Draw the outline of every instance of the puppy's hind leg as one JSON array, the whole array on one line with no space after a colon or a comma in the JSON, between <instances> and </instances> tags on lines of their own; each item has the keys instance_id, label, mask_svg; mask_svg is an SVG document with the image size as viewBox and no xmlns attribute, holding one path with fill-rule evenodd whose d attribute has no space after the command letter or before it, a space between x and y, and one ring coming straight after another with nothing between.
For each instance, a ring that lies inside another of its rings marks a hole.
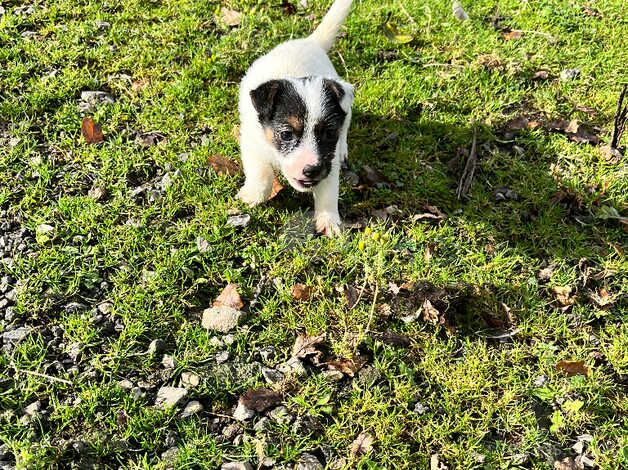
<instances>
[{"instance_id":1,"label":"puppy's hind leg","mask_svg":"<svg viewBox=\"0 0 628 470\"><path fill-rule=\"evenodd\" d=\"M268 157L263 149L242 143L241 148L241 156L245 178L245 183L238 193L238 198L251 207L266 201L270 196L274 179L274 171Z\"/></svg>"},{"instance_id":2,"label":"puppy's hind leg","mask_svg":"<svg viewBox=\"0 0 628 470\"><path fill-rule=\"evenodd\" d=\"M337 156L332 165L331 171L327 177L314 187L313 192L315 207L315 223L316 231L330 237L339 235L341 231L341 221L338 210L339 186L339 169L340 163Z\"/></svg>"}]
</instances>

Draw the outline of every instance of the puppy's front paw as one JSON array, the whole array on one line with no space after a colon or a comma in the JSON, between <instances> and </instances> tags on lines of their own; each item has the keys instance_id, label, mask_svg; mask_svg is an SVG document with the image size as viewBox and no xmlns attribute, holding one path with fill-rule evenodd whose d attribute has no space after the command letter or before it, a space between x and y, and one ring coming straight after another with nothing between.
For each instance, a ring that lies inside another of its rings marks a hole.
<instances>
[{"instance_id":1,"label":"puppy's front paw","mask_svg":"<svg viewBox=\"0 0 628 470\"><path fill-rule=\"evenodd\" d=\"M315 215L315 225L317 233L323 234L328 237L333 237L339 235L341 232L341 226L342 222L338 214L324 212Z\"/></svg>"},{"instance_id":2,"label":"puppy's front paw","mask_svg":"<svg viewBox=\"0 0 628 470\"><path fill-rule=\"evenodd\" d=\"M237 197L243 202L251 207L255 206L264 202L268 199L270 191L257 186L245 185L238 191Z\"/></svg>"}]
</instances>

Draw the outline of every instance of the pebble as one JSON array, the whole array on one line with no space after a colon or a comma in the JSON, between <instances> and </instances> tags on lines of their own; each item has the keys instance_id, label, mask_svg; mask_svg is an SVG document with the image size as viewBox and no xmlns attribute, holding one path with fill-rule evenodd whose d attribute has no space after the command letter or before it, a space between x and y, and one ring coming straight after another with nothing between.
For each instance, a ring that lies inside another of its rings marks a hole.
<instances>
[{"instance_id":1,"label":"pebble","mask_svg":"<svg viewBox=\"0 0 628 470\"><path fill-rule=\"evenodd\" d=\"M258 432L259 433L265 431L268 427L270 420L266 417L262 417L257 421L253 427L254 431Z\"/></svg>"},{"instance_id":2,"label":"pebble","mask_svg":"<svg viewBox=\"0 0 628 470\"><path fill-rule=\"evenodd\" d=\"M429 407L419 402L414 406L414 412L420 415L422 415L429 411Z\"/></svg>"},{"instance_id":3,"label":"pebble","mask_svg":"<svg viewBox=\"0 0 628 470\"><path fill-rule=\"evenodd\" d=\"M222 470L253 470L253 466L248 462L242 461L238 461L240 462L230 462L222 464L221 469Z\"/></svg>"},{"instance_id":4,"label":"pebble","mask_svg":"<svg viewBox=\"0 0 628 470\"><path fill-rule=\"evenodd\" d=\"M202 326L207 329L226 333L233 329L237 326L242 323L245 318L245 313L230 307L224 306L217 307L211 307L204 310L202 320Z\"/></svg>"},{"instance_id":5,"label":"pebble","mask_svg":"<svg viewBox=\"0 0 628 470\"><path fill-rule=\"evenodd\" d=\"M149 355L153 355L157 353L162 352L165 348L165 343L163 340L159 339L154 339L156 340L151 341L147 351Z\"/></svg>"},{"instance_id":6,"label":"pebble","mask_svg":"<svg viewBox=\"0 0 628 470\"><path fill-rule=\"evenodd\" d=\"M97 28L104 31L104 30L108 30L111 26L109 22L104 21L100 20L96 20L95 24Z\"/></svg>"},{"instance_id":7,"label":"pebble","mask_svg":"<svg viewBox=\"0 0 628 470\"><path fill-rule=\"evenodd\" d=\"M561 72L560 77L562 81L566 81L575 79L576 78L580 75L580 69L575 68L573 69L566 69Z\"/></svg>"},{"instance_id":8,"label":"pebble","mask_svg":"<svg viewBox=\"0 0 628 470\"><path fill-rule=\"evenodd\" d=\"M130 380L126 379L123 379L119 381L118 384L122 389L126 389L129 390L133 388L133 384Z\"/></svg>"},{"instance_id":9,"label":"pebble","mask_svg":"<svg viewBox=\"0 0 628 470\"><path fill-rule=\"evenodd\" d=\"M305 453L301 455L299 461L295 464L294 470L322 470L323 466L320 462L317 457L312 454Z\"/></svg>"},{"instance_id":10,"label":"pebble","mask_svg":"<svg viewBox=\"0 0 628 470\"><path fill-rule=\"evenodd\" d=\"M237 215L233 215L228 217L227 220L227 224L234 227L245 227L250 223L251 217L249 214L241 214Z\"/></svg>"},{"instance_id":11,"label":"pebble","mask_svg":"<svg viewBox=\"0 0 628 470\"><path fill-rule=\"evenodd\" d=\"M159 389L157 393L157 397L155 403L156 407L167 408L171 408L176 406L186 397L188 392L187 389L180 387L174 387L164 386Z\"/></svg>"},{"instance_id":12,"label":"pebble","mask_svg":"<svg viewBox=\"0 0 628 470\"><path fill-rule=\"evenodd\" d=\"M293 357L286 362L278 366L277 369L281 372L287 375L293 375L297 377L302 377L307 375L307 371L301 361L297 358Z\"/></svg>"},{"instance_id":13,"label":"pebble","mask_svg":"<svg viewBox=\"0 0 628 470\"><path fill-rule=\"evenodd\" d=\"M251 419L255 415L255 411L248 408L242 403L238 402L238 404L233 414L233 418L239 421L245 421Z\"/></svg>"},{"instance_id":14,"label":"pebble","mask_svg":"<svg viewBox=\"0 0 628 470\"><path fill-rule=\"evenodd\" d=\"M17 344L21 341L26 338L31 331L31 328L27 327L19 327L5 332L4 332L2 336L4 348L9 349Z\"/></svg>"},{"instance_id":15,"label":"pebble","mask_svg":"<svg viewBox=\"0 0 628 470\"><path fill-rule=\"evenodd\" d=\"M81 94L81 102L79 105L79 109L84 112L94 111L99 105L104 104L113 104L115 101L111 94L101 91L82 91Z\"/></svg>"},{"instance_id":16,"label":"pebble","mask_svg":"<svg viewBox=\"0 0 628 470\"><path fill-rule=\"evenodd\" d=\"M190 401L185 407L183 411L180 416L182 418L186 418L195 414L200 413L204 409L203 405L199 402L194 400L195 401Z\"/></svg>"},{"instance_id":17,"label":"pebble","mask_svg":"<svg viewBox=\"0 0 628 470\"><path fill-rule=\"evenodd\" d=\"M322 374L325 378L327 380L331 382L337 382L343 379L344 378L344 374L340 371L336 370L326 370L322 372Z\"/></svg>"},{"instance_id":18,"label":"pebble","mask_svg":"<svg viewBox=\"0 0 628 470\"><path fill-rule=\"evenodd\" d=\"M263 361L268 362L272 361L274 358L276 354L276 350L274 346L266 346L268 347L261 348L259 351L260 356Z\"/></svg>"},{"instance_id":19,"label":"pebble","mask_svg":"<svg viewBox=\"0 0 628 470\"><path fill-rule=\"evenodd\" d=\"M222 430L222 436L224 436L227 440L232 441L237 435L242 433L242 429L241 426L237 423L232 423L228 425Z\"/></svg>"},{"instance_id":20,"label":"pebble","mask_svg":"<svg viewBox=\"0 0 628 470\"><path fill-rule=\"evenodd\" d=\"M235 335L230 333L228 334L223 336L222 341L227 345L232 345L235 341Z\"/></svg>"},{"instance_id":21,"label":"pebble","mask_svg":"<svg viewBox=\"0 0 628 470\"><path fill-rule=\"evenodd\" d=\"M264 367L262 370L262 374L267 382L270 384L280 382L285 378L284 374L278 370ZM342 376L342 373L339 374Z\"/></svg>"},{"instance_id":22,"label":"pebble","mask_svg":"<svg viewBox=\"0 0 628 470\"><path fill-rule=\"evenodd\" d=\"M32 417L38 415L41 409L41 403L39 400L32 403L25 408L24 411L27 415Z\"/></svg>"},{"instance_id":23,"label":"pebble","mask_svg":"<svg viewBox=\"0 0 628 470\"><path fill-rule=\"evenodd\" d=\"M534 385L538 387L541 387L547 383L549 379L547 376L543 375L541 375L534 380Z\"/></svg>"},{"instance_id":24,"label":"pebble","mask_svg":"<svg viewBox=\"0 0 628 470\"><path fill-rule=\"evenodd\" d=\"M172 369L176 367L177 363L173 356L165 353L162 359L162 364L165 368L170 369Z\"/></svg>"},{"instance_id":25,"label":"pebble","mask_svg":"<svg viewBox=\"0 0 628 470\"><path fill-rule=\"evenodd\" d=\"M217 364L222 364L228 361L229 359L229 351L221 351L216 354L215 359Z\"/></svg>"},{"instance_id":26,"label":"pebble","mask_svg":"<svg viewBox=\"0 0 628 470\"><path fill-rule=\"evenodd\" d=\"M200 377L196 374L192 372L186 372L188 371L181 373L181 382L184 387L188 388L193 387L197 387L200 383Z\"/></svg>"}]
</instances>

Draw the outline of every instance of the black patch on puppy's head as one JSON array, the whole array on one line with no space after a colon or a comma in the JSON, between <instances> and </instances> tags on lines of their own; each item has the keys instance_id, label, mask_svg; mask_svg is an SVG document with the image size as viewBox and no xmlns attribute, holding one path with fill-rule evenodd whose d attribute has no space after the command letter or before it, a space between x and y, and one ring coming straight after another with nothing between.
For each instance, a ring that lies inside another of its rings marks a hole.
<instances>
[{"instance_id":1,"label":"black patch on puppy's head","mask_svg":"<svg viewBox=\"0 0 628 470\"><path fill-rule=\"evenodd\" d=\"M340 103L345 94L343 87L338 82L328 79L323 79L323 93L322 114L314 126L314 132L319 154L323 162L331 166L339 136L347 114L343 109Z\"/></svg>"},{"instance_id":2,"label":"black patch on puppy's head","mask_svg":"<svg viewBox=\"0 0 628 470\"><path fill-rule=\"evenodd\" d=\"M262 84L250 92L252 103L258 114L258 118L263 127L267 130L267 134L271 139L276 148L283 153L288 153L297 146L302 136L307 116L307 111L305 103L291 82L287 80L271 80Z\"/></svg>"}]
</instances>

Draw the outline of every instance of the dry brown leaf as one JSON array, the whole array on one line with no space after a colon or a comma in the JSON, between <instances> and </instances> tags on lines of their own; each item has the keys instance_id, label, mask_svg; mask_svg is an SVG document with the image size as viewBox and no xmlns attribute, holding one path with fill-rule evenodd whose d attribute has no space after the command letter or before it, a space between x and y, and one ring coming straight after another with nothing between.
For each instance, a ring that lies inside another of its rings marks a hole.
<instances>
[{"instance_id":1,"label":"dry brown leaf","mask_svg":"<svg viewBox=\"0 0 628 470\"><path fill-rule=\"evenodd\" d=\"M134 80L131 85L132 91L136 93L140 92L145 89L150 82L151 81L147 78L139 78L141 79Z\"/></svg>"},{"instance_id":2,"label":"dry brown leaf","mask_svg":"<svg viewBox=\"0 0 628 470\"><path fill-rule=\"evenodd\" d=\"M350 377L353 377L357 371L358 371L363 367L367 360L364 356L358 356L353 359L343 358L326 362L326 364L330 370L337 370Z\"/></svg>"},{"instance_id":3,"label":"dry brown leaf","mask_svg":"<svg viewBox=\"0 0 628 470\"><path fill-rule=\"evenodd\" d=\"M239 402L247 408L258 412L262 412L281 403L282 399L281 393L275 391L267 388L260 388L258 389L250 390L246 392L239 398Z\"/></svg>"},{"instance_id":4,"label":"dry brown leaf","mask_svg":"<svg viewBox=\"0 0 628 470\"><path fill-rule=\"evenodd\" d=\"M575 299L571 297L572 288L568 286L554 286L552 289L556 299L562 306L569 306L574 304Z\"/></svg>"},{"instance_id":5,"label":"dry brown leaf","mask_svg":"<svg viewBox=\"0 0 628 470\"><path fill-rule=\"evenodd\" d=\"M231 160L219 155L213 155L208 158L208 162L211 167L220 175L227 175L232 176L237 175L241 173L241 169L237 163Z\"/></svg>"},{"instance_id":6,"label":"dry brown leaf","mask_svg":"<svg viewBox=\"0 0 628 470\"><path fill-rule=\"evenodd\" d=\"M299 301L306 301L310 298L312 291L312 286L307 286L301 283L297 283L292 287L291 292L292 298Z\"/></svg>"},{"instance_id":7,"label":"dry brown leaf","mask_svg":"<svg viewBox=\"0 0 628 470\"><path fill-rule=\"evenodd\" d=\"M556 368L558 370L564 372L569 376L582 375L587 376L591 373L589 369L584 363L584 361L568 361L562 360L557 363Z\"/></svg>"},{"instance_id":8,"label":"dry brown leaf","mask_svg":"<svg viewBox=\"0 0 628 470\"><path fill-rule=\"evenodd\" d=\"M536 72L535 73L532 78L534 80L546 80L549 76L549 72L544 70L540 70Z\"/></svg>"},{"instance_id":9,"label":"dry brown leaf","mask_svg":"<svg viewBox=\"0 0 628 470\"><path fill-rule=\"evenodd\" d=\"M350 456L354 457L361 454L365 454L369 453L372 449L372 445L374 442L374 438L370 434L366 433L362 433L352 442L350 450Z\"/></svg>"},{"instance_id":10,"label":"dry brown leaf","mask_svg":"<svg viewBox=\"0 0 628 470\"><path fill-rule=\"evenodd\" d=\"M511 30L507 31L502 31L502 35L503 39L507 40L511 40L518 39L522 37L522 32L517 30Z\"/></svg>"},{"instance_id":11,"label":"dry brown leaf","mask_svg":"<svg viewBox=\"0 0 628 470\"><path fill-rule=\"evenodd\" d=\"M554 470L583 470L584 467L578 466L575 461L572 457L567 457L562 460L558 461L558 460L554 462L553 466Z\"/></svg>"},{"instance_id":12,"label":"dry brown leaf","mask_svg":"<svg viewBox=\"0 0 628 470\"><path fill-rule=\"evenodd\" d=\"M238 11L222 7L220 11L220 20L224 23L229 26L238 26L241 22L242 17L242 13L238 12Z\"/></svg>"},{"instance_id":13,"label":"dry brown leaf","mask_svg":"<svg viewBox=\"0 0 628 470\"><path fill-rule=\"evenodd\" d=\"M613 304L615 300L614 296L611 295L606 288L603 287L598 290L597 294L593 292L588 296L592 301L600 307L603 308L607 307Z\"/></svg>"},{"instance_id":14,"label":"dry brown leaf","mask_svg":"<svg viewBox=\"0 0 628 470\"><path fill-rule=\"evenodd\" d=\"M429 299L425 299L422 305L421 310L422 318L426 321L435 325L439 323L439 319L440 313L432 304Z\"/></svg>"},{"instance_id":15,"label":"dry brown leaf","mask_svg":"<svg viewBox=\"0 0 628 470\"><path fill-rule=\"evenodd\" d=\"M364 165L361 170L360 175L361 179L363 183L368 186L374 186L387 185L391 182L387 177L377 170L368 165Z\"/></svg>"},{"instance_id":16,"label":"dry brown leaf","mask_svg":"<svg viewBox=\"0 0 628 470\"><path fill-rule=\"evenodd\" d=\"M284 15L289 16L294 15L297 11L297 10L296 6L287 0L283 0L282 4L281 5Z\"/></svg>"},{"instance_id":17,"label":"dry brown leaf","mask_svg":"<svg viewBox=\"0 0 628 470\"><path fill-rule=\"evenodd\" d=\"M296 339L292 349L292 357L303 359L309 356L313 356L319 359L322 353L315 347L325 341L325 333L317 336L309 336L306 334L299 334Z\"/></svg>"},{"instance_id":18,"label":"dry brown leaf","mask_svg":"<svg viewBox=\"0 0 628 470\"><path fill-rule=\"evenodd\" d=\"M83 136L85 140L88 144L96 144L104 141L104 135L100 125L94 122L94 120L90 117L84 117L82 121L81 130Z\"/></svg>"},{"instance_id":19,"label":"dry brown leaf","mask_svg":"<svg viewBox=\"0 0 628 470\"><path fill-rule=\"evenodd\" d=\"M242 309L244 305L239 294L237 290L237 284L229 283L223 290L213 303L214 307L226 306L238 310Z\"/></svg>"},{"instance_id":20,"label":"dry brown leaf","mask_svg":"<svg viewBox=\"0 0 628 470\"><path fill-rule=\"evenodd\" d=\"M516 324L517 323L516 318L511 308L506 305L506 304L502 302L501 305L502 310L508 326L512 326Z\"/></svg>"},{"instance_id":21,"label":"dry brown leaf","mask_svg":"<svg viewBox=\"0 0 628 470\"><path fill-rule=\"evenodd\" d=\"M433 250L436 246L434 244L428 243L426 246L424 253L424 263L429 264L433 256Z\"/></svg>"},{"instance_id":22,"label":"dry brown leaf","mask_svg":"<svg viewBox=\"0 0 628 470\"><path fill-rule=\"evenodd\" d=\"M437 207L432 205L427 204L422 207L425 212L419 214L415 214L412 218L413 221L430 220L439 221L444 219L448 216Z\"/></svg>"},{"instance_id":23,"label":"dry brown leaf","mask_svg":"<svg viewBox=\"0 0 628 470\"><path fill-rule=\"evenodd\" d=\"M345 285L343 290L344 294L347 304L347 308L350 310L354 308L358 301L359 295L358 290L354 286L350 285Z\"/></svg>"},{"instance_id":24,"label":"dry brown leaf","mask_svg":"<svg viewBox=\"0 0 628 470\"><path fill-rule=\"evenodd\" d=\"M275 177L273 181L271 192L269 196L268 200L270 200L277 196L284 188L284 187L277 177Z\"/></svg>"}]
</instances>

